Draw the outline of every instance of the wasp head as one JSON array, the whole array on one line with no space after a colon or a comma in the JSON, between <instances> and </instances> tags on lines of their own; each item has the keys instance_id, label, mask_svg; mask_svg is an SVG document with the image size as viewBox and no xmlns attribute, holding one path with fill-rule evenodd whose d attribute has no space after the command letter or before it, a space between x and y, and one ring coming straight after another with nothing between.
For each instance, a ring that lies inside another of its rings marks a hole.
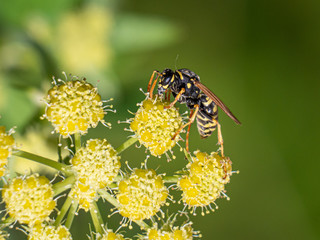
<instances>
[{"instance_id":1,"label":"wasp head","mask_svg":"<svg viewBox=\"0 0 320 240\"><path fill-rule=\"evenodd\" d=\"M174 71L170 69L165 69L161 74L159 79L158 88L158 94L161 95L169 88L174 81Z\"/></svg>"}]
</instances>

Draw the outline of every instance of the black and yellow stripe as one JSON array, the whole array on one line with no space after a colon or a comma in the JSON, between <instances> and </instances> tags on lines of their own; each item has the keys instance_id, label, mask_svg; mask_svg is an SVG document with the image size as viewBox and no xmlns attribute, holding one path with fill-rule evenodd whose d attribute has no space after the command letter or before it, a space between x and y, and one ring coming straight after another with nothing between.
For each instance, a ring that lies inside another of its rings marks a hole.
<instances>
[{"instance_id":1,"label":"black and yellow stripe","mask_svg":"<svg viewBox=\"0 0 320 240\"><path fill-rule=\"evenodd\" d=\"M218 113L216 110L213 115L210 115L208 114L204 111L199 110L196 117L197 121L197 125L198 131L201 137L204 138L205 138L211 135L216 128L217 126L216 122L218 117Z\"/></svg>"}]
</instances>

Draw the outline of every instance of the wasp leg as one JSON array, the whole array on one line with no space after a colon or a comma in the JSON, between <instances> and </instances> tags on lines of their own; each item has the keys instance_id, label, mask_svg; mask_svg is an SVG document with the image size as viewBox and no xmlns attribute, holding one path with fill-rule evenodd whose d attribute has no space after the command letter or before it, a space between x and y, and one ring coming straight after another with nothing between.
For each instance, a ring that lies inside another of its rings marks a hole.
<instances>
[{"instance_id":1,"label":"wasp leg","mask_svg":"<svg viewBox=\"0 0 320 240\"><path fill-rule=\"evenodd\" d=\"M150 98L152 98L154 88L160 74L159 72L155 70L155 72L154 70L149 81L147 90L148 90ZM156 78L152 86L152 88L151 85L153 81L155 73L156 74L157 74ZM151 86L151 89L150 88Z\"/></svg>"},{"instance_id":2,"label":"wasp leg","mask_svg":"<svg viewBox=\"0 0 320 240\"><path fill-rule=\"evenodd\" d=\"M165 92L165 100L169 102L170 102L171 90L172 89L167 89Z\"/></svg>"},{"instance_id":3,"label":"wasp leg","mask_svg":"<svg viewBox=\"0 0 320 240\"><path fill-rule=\"evenodd\" d=\"M185 91L185 90L183 87L180 92L176 95L175 100L172 102L171 102L169 106L165 106L165 108L171 108L173 105L174 107L174 105Z\"/></svg>"},{"instance_id":4,"label":"wasp leg","mask_svg":"<svg viewBox=\"0 0 320 240\"><path fill-rule=\"evenodd\" d=\"M213 119L212 120L216 123L217 127L218 142L219 146L220 144L221 156L224 157L224 151L223 140L221 130L221 126L217 120Z\"/></svg>"},{"instance_id":5,"label":"wasp leg","mask_svg":"<svg viewBox=\"0 0 320 240\"><path fill-rule=\"evenodd\" d=\"M199 110L199 105L197 104L193 107L195 107L194 113L193 111L191 118L190 116L189 121L178 129L172 138L172 140L174 140L178 134L182 131L182 129L189 125L193 123L197 114Z\"/></svg>"},{"instance_id":6,"label":"wasp leg","mask_svg":"<svg viewBox=\"0 0 320 240\"><path fill-rule=\"evenodd\" d=\"M192 124L189 124L186 136L186 149L188 153L189 151L189 136L191 125ZM191 118L191 117L193 114L193 109L192 111L191 109L189 118Z\"/></svg>"}]
</instances>

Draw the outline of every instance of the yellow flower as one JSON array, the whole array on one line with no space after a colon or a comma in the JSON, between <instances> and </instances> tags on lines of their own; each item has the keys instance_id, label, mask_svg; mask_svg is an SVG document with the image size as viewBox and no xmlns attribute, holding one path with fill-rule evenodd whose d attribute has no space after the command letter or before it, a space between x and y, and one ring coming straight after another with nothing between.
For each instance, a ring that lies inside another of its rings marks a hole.
<instances>
[{"instance_id":1,"label":"yellow flower","mask_svg":"<svg viewBox=\"0 0 320 240\"><path fill-rule=\"evenodd\" d=\"M80 210L81 209L85 209L83 210L88 211L90 209L91 205L96 199L96 190L91 187L88 185L86 185L78 181L76 181L76 182L71 190L69 194L69 198L70 197L78 202Z\"/></svg>"},{"instance_id":2,"label":"yellow flower","mask_svg":"<svg viewBox=\"0 0 320 240\"><path fill-rule=\"evenodd\" d=\"M147 237L144 239L151 240L192 240L194 235L200 236L198 232L194 232L192 226L191 228L191 223L187 224L183 225L185 226L177 227L178 226L172 227L171 225L161 229L158 229L157 225L155 225L155 227L148 229L147 233Z\"/></svg>"},{"instance_id":3,"label":"yellow flower","mask_svg":"<svg viewBox=\"0 0 320 240\"><path fill-rule=\"evenodd\" d=\"M68 229L64 226L60 225L57 227L52 226L48 226L44 224L38 224L33 227L32 228L29 235L28 236L28 240L72 240L71 234L70 233Z\"/></svg>"},{"instance_id":4,"label":"yellow flower","mask_svg":"<svg viewBox=\"0 0 320 240\"><path fill-rule=\"evenodd\" d=\"M192 161L187 165L187 169L189 174L184 176L178 181L178 185L181 189L183 191L182 196L182 201L190 207L204 207L209 205L211 209L210 204L215 202L217 198L224 196L225 188L225 184L229 183L232 174L231 161L226 157L222 157L215 152L212 152L209 156L209 154L198 151L194 152L195 156L196 157L192 157Z\"/></svg>"},{"instance_id":5,"label":"yellow flower","mask_svg":"<svg viewBox=\"0 0 320 240\"><path fill-rule=\"evenodd\" d=\"M6 205L7 210L10 216L15 219L22 223L32 226L35 224L39 224L48 219L50 214L56 206L56 202L53 198L53 192L52 185L46 177L37 174L33 174L25 178L21 177L17 177L13 179L10 183L3 188L2 193L2 197Z\"/></svg>"},{"instance_id":6,"label":"yellow flower","mask_svg":"<svg viewBox=\"0 0 320 240\"><path fill-rule=\"evenodd\" d=\"M104 138L103 140L97 139L91 139L87 141L86 146L79 149L76 153L71 161L73 170L75 170L77 179L84 184L89 186L96 190L103 188L112 183L114 179L117 175L121 166L120 157L112 146Z\"/></svg>"},{"instance_id":7,"label":"yellow flower","mask_svg":"<svg viewBox=\"0 0 320 240\"><path fill-rule=\"evenodd\" d=\"M149 150L152 155L157 156L162 155L173 147L179 139L179 135L174 138L176 139L172 139L176 132L182 125L182 119L178 111L175 107L165 108L169 103L159 98L155 99L147 99L142 102L141 106L136 113L134 118L131 120L130 127L133 132L135 132L136 136L143 145Z\"/></svg>"},{"instance_id":8,"label":"yellow flower","mask_svg":"<svg viewBox=\"0 0 320 240\"><path fill-rule=\"evenodd\" d=\"M9 131L9 133L6 133L5 128L4 126L0 126L0 177L4 176L7 164L7 158L11 156L13 148L15 147L14 144L15 143L14 139L11 135L12 132L13 134L13 130Z\"/></svg>"},{"instance_id":9,"label":"yellow flower","mask_svg":"<svg viewBox=\"0 0 320 240\"><path fill-rule=\"evenodd\" d=\"M55 128L55 131L61 134L65 138L73 134L78 133L83 134L87 133L89 127L93 127L95 128L99 122L106 123L103 119L105 114L101 97L98 93L97 89L83 79L81 81L80 79L68 81L60 85L56 85L48 91L48 94L46 98L47 105L45 114L42 116L52 123Z\"/></svg>"},{"instance_id":10,"label":"yellow flower","mask_svg":"<svg viewBox=\"0 0 320 240\"><path fill-rule=\"evenodd\" d=\"M120 204L119 210L121 215L135 221L136 220L141 220L150 218L158 212L160 208L165 202L168 195L168 190L165 186L161 176L156 174L155 170L149 169L135 169L129 178L124 180L119 183L119 191L117 195L117 199Z\"/></svg>"}]
</instances>

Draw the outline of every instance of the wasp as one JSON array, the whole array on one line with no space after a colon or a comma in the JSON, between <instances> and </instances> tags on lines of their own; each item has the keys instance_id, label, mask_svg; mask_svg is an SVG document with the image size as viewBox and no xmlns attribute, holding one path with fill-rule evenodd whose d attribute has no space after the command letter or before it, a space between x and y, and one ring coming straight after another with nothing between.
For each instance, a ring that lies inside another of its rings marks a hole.
<instances>
[{"instance_id":1,"label":"wasp","mask_svg":"<svg viewBox=\"0 0 320 240\"><path fill-rule=\"evenodd\" d=\"M218 143L220 145L221 155L224 156L223 141L221 130L221 126L218 121L218 106L237 124L241 124L239 120L235 117L226 105L210 90L200 82L200 77L189 69L184 68L177 70L166 69L162 72L156 71L153 72L149 81L148 90L150 98L152 98L154 89L158 80L158 95L162 96L166 92L166 98L170 100L171 92L175 99L166 107L170 108L177 102L182 104L186 104L190 111L189 121L180 127L172 138L173 139L186 127L188 126L186 141L186 148L189 153L188 145L190 128L196 118L198 131L201 137L205 138L211 135L217 127Z\"/></svg>"}]
</instances>

